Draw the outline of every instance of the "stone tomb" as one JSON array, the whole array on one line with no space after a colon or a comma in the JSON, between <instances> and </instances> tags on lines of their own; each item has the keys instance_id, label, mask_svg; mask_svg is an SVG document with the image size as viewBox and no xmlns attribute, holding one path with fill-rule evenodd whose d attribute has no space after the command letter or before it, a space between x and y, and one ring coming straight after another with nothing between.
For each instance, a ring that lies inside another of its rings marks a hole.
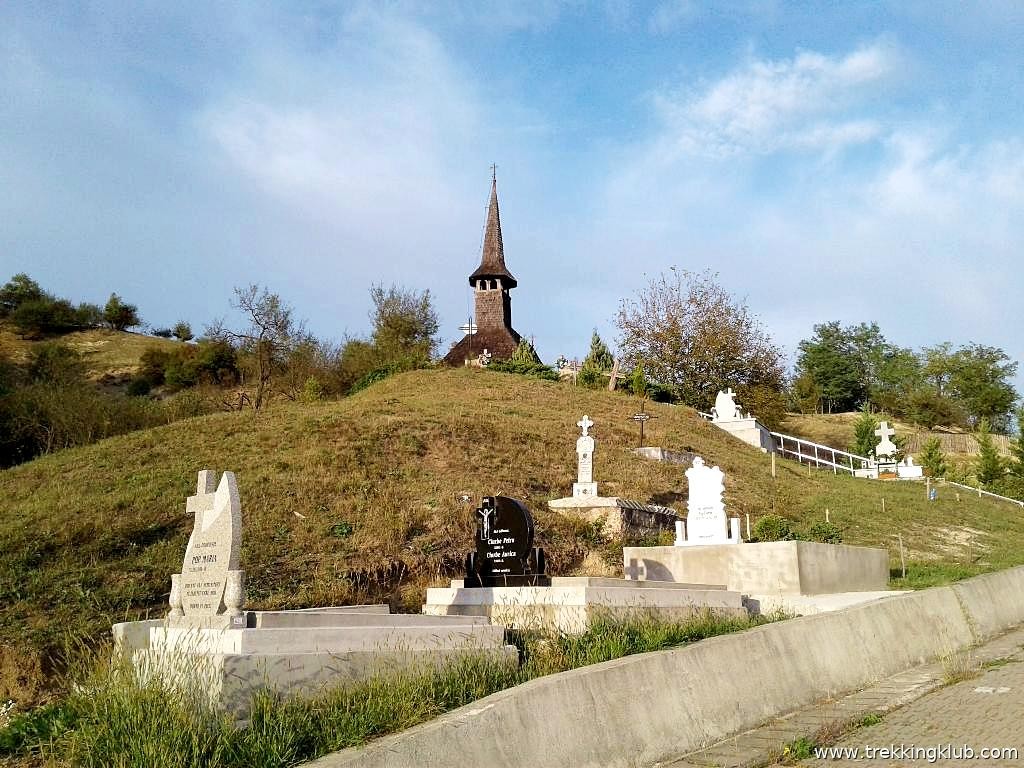
<instances>
[{"instance_id":1,"label":"stone tomb","mask_svg":"<svg viewBox=\"0 0 1024 768\"><path fill-rule=\"evenodd\" d=\"M671 531L678 517L672 509L662 506L643 503L616 497L603 497L598 494L598 484L594 479L593 469L596 441L589 431L595 423L586 415L576 424L583 430L576 443L577 463L577 479L572 488L572 496L551 500L547 505L553 510L578 516L590 522L602 524L602 532L605 536L639 538L656 534L663 530Z\"/></svg>"},{"instance_id":2,"label":"stone tomb","mask_svg":"<svg viewBox=\"0 0 1024 768\"><path fill-rule=\"evenodd\" d=\"M485 617L499 625L518 628L549 628L572 633L585 631L594 617L650 611L669 618L686 618L706 609L729 615L745 615L741 596L718 585L668 583L589 577L549 578L543 572L543 552L533 547L533 521L528 509L519 501L503 497L486 497L477 512L476 551L467 558L467 579L451 582L450 588L428 588L423 613L430 616Z\"/></svg>"},{"instance_id":3,"label":"stone tomb","mask_svg":"<svg viewBox=\"0 0 1024 768\"><path fill-rule=\"evenodd\" d=\"M712 423L746 443L765 452L771 452L775 450L775 441L767 427L762 424L753 416L749 414L745 415L735 401L736 394L728 387L726 391L719 391L711 413Z\"/></svg>"},{"instance_id":4,"label":"stone tomb","mask_svg":"<svg viewBox=\"0 0 1024 768\"><path fill-rule=\"evenodd\" d=\"M181 573L172 581L171 610L166 619L121 623L113 627L116 653L126 654L144 675L155 674L176 685L186 686L243 719L255 691L266 687L283 693L311 696L326 688L402 667L436 666L460 654L489 655L515 663L518 657L515 647L505 644L503 628L490 625L486 618L389 614L388 605L335 607L282 611L243 611L240 584L244 584L238 564L242 527L241 507L234 475L226 472L214 491L214 472L199 472L199 490L186 504L195 521Z\"/></svg>"},{"instance_id":5,"label":"stone tomb","mask_svg":"<svg viewBox=\"0 0 1024 768\"><path fill-rule=\"evenodd\" d=\"M722 584L750 598L747 605L756 610L758 606L780 607L802 613L814 608L813 604L776 599L782 597L844 593L870 593L870 599L888 593L889 555L884 549L799 541L741 542L738 518L732 518L729 527L722 497L724 475L718 467L708 468L698 456L686 474L689 482L688 518L675 546L647 547L625 547L623 553L626 577L674 582ZM832 601L838 606L858 602L855 596L846 601Z\"/></svg>"}]
</instances>

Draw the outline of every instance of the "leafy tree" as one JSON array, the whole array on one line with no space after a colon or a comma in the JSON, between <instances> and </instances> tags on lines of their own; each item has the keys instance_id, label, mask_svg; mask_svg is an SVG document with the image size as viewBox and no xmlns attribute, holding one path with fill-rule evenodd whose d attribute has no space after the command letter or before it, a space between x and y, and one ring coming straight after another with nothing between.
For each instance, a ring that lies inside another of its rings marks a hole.
<instances>
[{"instance_id":1,"label":"leafy tree","mask_svg":"<svg viewBox=\"0 0 1024 768\"><path fill-rule=\"evenodd\" d=\"M979 423L977 434L977 439L979 447L979 453L975 466L975 473L980 484L986 487L990 486L999 480L1005 472L1004 464L993 442L989 423L987 419L982 418Z\"/></svg>"},{"instance_id":2,"label":"leafy tree","mask_svg":"<svg viewBox=\"0 0 1024 768\"><path fill-rule=\"evenodd\" d=\"M941 447L941 440L937 437L933 437L927 440L919 457L918 461L923 468L926 474L931 477L944 477L948 469L944 454Z\"/></svg>"},{"instance_id":3,"label":"leafy tree","mask_svg":"<svg viewBox=\"0 0 1024 768\"><path fill-rule=\"evenodd\" d=\"M854 441L849 451L859 456L872 457L879 441L875 433L879 426L879 422L870 409L870 405L866 404L861 408L861 414L854 425Z\"/></svg>"},{"instance_id":4,"label":"leafy tree","mask_svg":"<svg viewBox=\"0 0 1024 768\"><path fill-rule=\"evenodd\" d=\"M97 305L88 302L79 304L76 310L77 322L78 327L83 328L94 328L100 326L104 322L103 309Z\"/></svg>"},{"instance_id":5,"label":"leafy tree","mask_svg":"<svg viewBox=\"0 0 1024 768\"><path fill-rule=\"evenodd\" d=\"M798 376L809 376L820 390L825 407L829 412L851 410L866 399L868 392L861 363L857 351L847 330L842 328L838 321L813 326L813 338L799 342L799 353L796 365Z\"/></svg>"},{"instance_id":6,"label":"leafy tree","mask_svg":"<svg viewBox=\"0 0 1024 768\"><path fill-rule=\"evenodd\" d=\"M38 301L49 298L37 283L24 273L20 273L13 276L0 290L0 317L8 317L20 306L28 302Z\"/></svg>"},{"instance_id":7,"label":"leafy tree","mask_svg":"<svg viewBox=\"0 0 1024 768\"><path fill-rule=\"evenodd\" d=\"M105 306L103 312L104 321L114 330L123 331L128 328L140 325L141 323L136 306L123 301L116 293L112 293Z\"/></svg>"},{"instance_id":8,"label":"leafy tree","mask_svg":"<svg viewBox=\"0 0 1024 768\"><path fill-rule=\"evenodd\" d=\"M173 336L183 342L191 341L194 337L190 324L184 321L178 321L171 330Z\"/></svg>"},{"instance_id":9,"label":"leafy tree","mask_svg":"<svg viewBox=\"0 0 1024 768\"><path fill-rule=\"evenodd\" d=\"M735 299L717 283L710 271L697 274L673 269L653 280L632 298L621 301L618 317L622 361L631 367L642 359L647 372L654 381L672 388L682 402L704 410L708 409L718 391L731 387L740 392L741 385L756 386L780 393L783 388L784 374L782 354L743 302Z\"/></svg>"},{"instance_id":10,"label":"leafy tree","mask_svg":"<svg viewBox=\"0 0 1024 768\"><path fill-rule=\"evenodd\" d=\"M939 425L961 425L966 423L966 414L960 403L951 397L940 394L938 390L929 385L925 385L909 393L906 399L907 407L907 416L913 423L931 429Z\"/></svg>"},{"instance_id":11,"label":"leafy tree","mask_svg":"<svg viewBox=\"0 0 1024 768\"><path fill-rule=\"evenodd\" d=\"M964 405L971 417L978 420L986 419L993 431L1002 433L1008 430L1011 412L1018 396L1010 380L1016 373L1018 365L1009 358L1002 349L975 344L970 344L961 348L953 357L954 365L949 380L949 388Z\"/></svg>"},{"instance_id":12,"label":"leafy tree","mask_svg":"<svg viewBox=\"0 0 1024 768\"><path fill-rule=\"evenodd\" d=\"M247 355L256 378L256 393L252 402L255 410L261 409L269 396L273 379L283 368L290 352L297 343L305 340L306 336L301 324L294 321L292 307L283 302L279 296L254 283L245 288L235 287L235 299L231 306L241 311L246 319L247 327L236 331L225 328L221 321L208 328L206 334L210 339L232 343L241 351Z\"/></svg>"},{"instance_id":13,"label":"leafy tree","mask_svg":"<svg viewBox=\"0 0 1024 768\"><path fill-rule=\"evenodd\" d=\"M381 359L387 363L401 364L407 369L422 366L429 362L434 353L438 343L436 336L439 326L437 315L432 305L430 291L417 292L393 285L385 290L381 284L371 287L370 293L374 306L371 316L373 326L371 341Z\"/></svg>"},{"instance_id":14,"label":"leafy tree","mask_svg":"<svg viewBox=\"0 0 1024 768\"><path fill-rule=\"evenodd\" d=\"M590 364L600 372L611 371L614 365L614 359L611 353L595 329L592 334L592 337L588 354L584 361L584 365Z\"/></svg>"},{"instance_id":15,"label":"leafy tree","mask_svg":"<svg viewBox=\"0 0 1024 768\"><path fill-rule=\"evenodd\" d=\"M791 389L791 401L796 410L805 414L812 414L817 412L822 401L823 391L814 378L813 374L809 371L803 371L793 381Z\"/></svg>"},{"instance_id":16,"label":"leafy tree","mask_svg":"<svg viewBox=\"0 0 1024 768\"><path fill-rule=\"evenodd\" d=\"M955 368L955 360L951 342L944 342L933 347L927 347L923 349L924 364L922 370L922 374L926 381L930 383L940 396L945 395Z\"/></svg>"},{"instance_id":17,"label":"leafy tree","mask_svg":"<svg viewBox=\"0 0 1024 768\"><path fill-rule=\"evenodd\" d=\"M634 365L630 380L630 388L633 394L642 398L647 396L648 390L648 382L647 382L642 361L637 361Z\"/></svg>"},{"instance_id":18,"label":"leafy tree","mask_svg":"<svg viewBox=\"0 0 1024 768\"><path fill-rule=\"evenodd\" d=\"M24 338L36 338L49 334L60 334L69 332L79 327L79 316L76 310L67 300L46 297L36 300L30 300L20 304L13 311L10 316L11 321L19 333Z\"/></svg>"},{"instance_id":19,"label":"leafy tree","mask_svg":"<svg viewBox=\"0 0 1024 768\"><path fill-rule=\"evenodd\" d=\"M533 346L526 338L522 338L513 353L511 359L512 362L520 364L540 364L541 362Z\"/></svg>"}]
</instances>

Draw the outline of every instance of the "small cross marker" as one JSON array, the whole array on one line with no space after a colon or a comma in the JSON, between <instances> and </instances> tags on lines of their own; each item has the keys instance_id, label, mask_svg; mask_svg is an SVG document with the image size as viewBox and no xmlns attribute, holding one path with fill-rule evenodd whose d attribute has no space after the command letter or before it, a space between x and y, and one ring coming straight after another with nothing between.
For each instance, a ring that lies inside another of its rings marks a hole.
<instances>
[{"instance_id":1,"label":"small cross marker","mask_svg":"<svg viewBox=\"0 0 1024 768\"><path fill-rule=\"evenodd\" d=\"M588 431L590 427L594 426L594 422L586 415L584 415L583 419L576 424L582 429L582 436L588 436Z\"/></svg>"}]
</instances>

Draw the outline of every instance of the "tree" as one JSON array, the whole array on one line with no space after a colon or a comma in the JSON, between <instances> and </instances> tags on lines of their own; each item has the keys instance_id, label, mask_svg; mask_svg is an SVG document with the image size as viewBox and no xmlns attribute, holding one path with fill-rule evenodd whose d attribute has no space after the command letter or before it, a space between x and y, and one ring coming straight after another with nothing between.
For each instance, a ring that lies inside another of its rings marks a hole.
<instances>
[{"instance_id":1,"label":"tree","mask_svg":"<svg viewBox=\"0 0 1024 768\"><path fill-rule=\"evenodd\" d=\"M875 433L879 426L879 422L871 411L869 404L865 403L861 410L861 414L854 425L854 441L850 449L851 453L866 457L872 457L879 441Z\"/></svg>"},{"instance_id":2,"label":"tree","mask_svg":"<svg viewBox=\"0 0 1024 768\"><path fill-rule=\"evenodd\" d=\"M1010 415L1018 395L1010 380L1016 373L1018 365L1010 359L1002 349L976 344L962 346L953 357L953 365L949 380L949 389L964 405L970 416L976 420L986 419L994 432L1005 433L1009 427Z\"/></svg>"},{"instance_id":3,"label":"tree","mask_svg":"<svg viewBox=\"0 0 1024 768\"><path fill-rule=\"evenodd\" d=\"M589 352L583 363L585 365L589 364L600 372L611 371L614 365L614 359L611 353L595 329L592 334Z\"/></svg>"},{"instance_id":4,"label":"tree","mask_svg":"<svg viewBox=\"0 0 1024 768\"><path fill-rule=\"evenodd\" d=\"M0 317L8 317L21 305L27 302L38 301L49 298L37 283L24 273L20 273L13 276L0 290Z\"/></svg>"},{"instance_id":5,"label":"tree","mask_svg":"<svg viewBox=\"0 0 1024 768\"><path fill-rule=\"evenodd\" d=\"M186 342L192 340L194 337L190 324L184 321L178 321L171 330L171 334L182 342Z\"/></svg>"},{"instance_id":6,"label":"tree","mask_svg":"<svg viewBox=\"0 0 1024 768\"><path fill-rule=\"evenodd\" d=\"M708 271L697 274L673 270L654 279L633 298L622 300L618 314L619 346L623 362L632 367L643 359L646 372L655 382L671 388L683 403L704 410L709 409L718 391L731 387L741 392L741 386L757 387L778 393L782 391L784 378L782 354L743 303L729 295Z\"/></svg>"},{"instance_id":7,"label":"tree","mask_svg":"<svg viewBox=\"0 0 1024 768\"><path fill-rule=\"evenodd\" d=\"M987 487L1001 479L1005 472L1003 462L993 442L989 423L986 418L982 418L979 423L977 434L977 439L979 447L979 452L975 467L975 472L979 482L983 486Z\"/></svg>"},{"instance_id":8,"label":"tree","mask_svg":"<svg viewBox=\"0 0 1024 768\"><path fill-rule=\"evenodd\" d=\"M633 368L630 380L630 388L633 394L644 399L647 395L648 385L642 361L637 361Z\"/></svg>"},{"instance_id":9,"label":"tree","mask_svg":"<svg viewBox=\"0 0 1024 768\"><path fill-rule=\"evenodd\" d=\"M293 320L293 309L282 301L280 297L255 284L251 284L246 288L235 287L235 299L231 305L242 312L247 322L247 327L239 331L226 329L221 321L208 328L206 334L210 339L230 341L249 357L256 377L256 392L253 401L254 409L259 410L265 403L271 391L271 384L275 375L281 371L292 348L306 337L302 325Z\"/></svg>"},{"instance_id":10,"label":"tree","mask_svg":"<svg viewBox=\"0 0 1024 768\"><path fill-rule=\"evenodd\" d=\"M937 437L933 437L927 440L919 457L918 461L928 476L937 478L945 476L948 468L941 446L941 440Z\"/></svg>"},{"instance_id":11,"label":"tree","mask_svg":"<svg viewBox=\"0 0 1024 768\"><path fill-rule=\"evenodd\" d=\"M1012 459L1008 469L1015 477L1024 479L1024 405L1016 411L1017 427L1017 434L1015 438L1011 443L1010 447Z\"/></svg>"},{"instance_id":12,"label":"tree","mask_svg":"<svg viewBox=\"0 0 1024 768\"><path fill-rule=\"evenodd\" d=\"M382 285L374 285L370 291L374 307L371 316L373 326L371 342L382 361L409 369L422 366L429 362L438 344L436 336L439 326L437 315L432 305L430 291L417 292L393 285L385 290Z\"/></svg>"},{"instance_id":13,"label":"tree","mask_svg":"<svg viewBox=\"0 0 1024 768\"><path fill-rule=\"evenodd\" d=\"M831 412L852 410L866 399L867 389L856 350L849 335L837 321L813 326L813 337L799 342L799 354L796 367L798 377L809 376L820 390L825 409Z\"/></svg>"},{"instance_id":14,"label":"tree","mask_svg":"<svg viewBox=\"0 0 1024 768\"><path fill-rule=\"evenodd\" d=\"M141 323L136 306L123 301L116 293L112 293L105 306L103 312L104 321L114 330L123 331L128 328L140 325Z\"/></svg>"},{"instance_id":15,"label":"tree","mask_svg":"<svg viewBox=\"0 0 1024 768\"><path fill-rule=\"evenodd\" d=\"M541 364L541 361L532 344L525 338L521 339L511 358L511 362L519 364Z\"/></svg>"}]
</instances>

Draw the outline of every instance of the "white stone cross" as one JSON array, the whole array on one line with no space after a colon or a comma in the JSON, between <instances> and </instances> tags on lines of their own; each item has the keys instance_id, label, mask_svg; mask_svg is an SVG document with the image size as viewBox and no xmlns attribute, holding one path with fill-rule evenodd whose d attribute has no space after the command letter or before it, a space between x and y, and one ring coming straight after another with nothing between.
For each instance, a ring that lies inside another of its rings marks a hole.
<instances>
[{"instance_id":1,"label":"white stone cross","mask_svg":"<svg viewBox=\"0 0 1024 768\"><path fill-rule=\"evenodd\" d=\"M874 433L881 440L875 450L876 457L887 457L893 455L899 448L889 439L897 433L893 428L889 427L887 421L883 421Z\"/></svg>"},{"instance_id":2,"label":"white stone cross","mask_svg":"<svg viewBox=\"0 0 1024 768\"><path fill-rule=\"evenodd\" d=\"M577 426L581 427L583 436L588 436L589 432L588 433L589 428L593 426L594 422L590 420L588 416L584 415L583 419L581 421L577 422Z\"/></svg>"}]
</instances>

